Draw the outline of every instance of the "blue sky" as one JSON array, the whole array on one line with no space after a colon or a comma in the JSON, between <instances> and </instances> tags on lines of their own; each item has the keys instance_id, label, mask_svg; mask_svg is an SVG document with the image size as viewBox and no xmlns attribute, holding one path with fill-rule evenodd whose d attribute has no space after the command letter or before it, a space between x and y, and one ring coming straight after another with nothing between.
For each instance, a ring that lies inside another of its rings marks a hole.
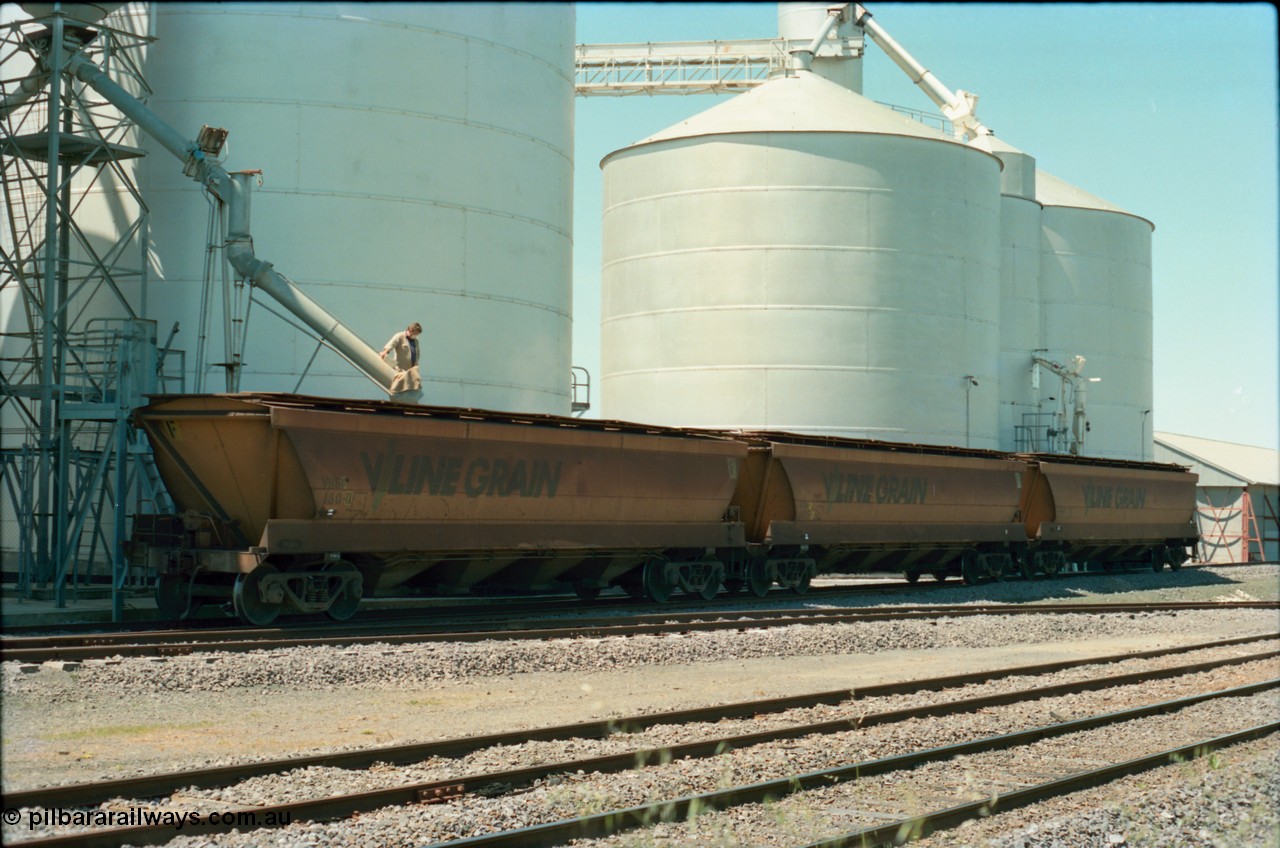
<instances>
[{"instance_id":1,"label":"blue sky","mask_svg":"<svg viewBox=\"0 0 1280 848\"><path fill-rule=\"evenodd\" d=\"M1276 10L1269 4L1026 4L868 4L877 21L947 86L979 94L978 116L1005 140L1036 157L1040 168L1153 222L1154 356L1154 430L1271 447L1280 446L1277 243L1277 85ZM574 364L587 367L598 385L601 185L599 162L605 155L718 103L722 96L577 97L575 120ZM774 37L777 32L777 5L770 3L580 3L577 7L577 43L603 43ZM868 39L863 94L875 100L936 112L931 103Z\"/></svg>"}]
</instances>

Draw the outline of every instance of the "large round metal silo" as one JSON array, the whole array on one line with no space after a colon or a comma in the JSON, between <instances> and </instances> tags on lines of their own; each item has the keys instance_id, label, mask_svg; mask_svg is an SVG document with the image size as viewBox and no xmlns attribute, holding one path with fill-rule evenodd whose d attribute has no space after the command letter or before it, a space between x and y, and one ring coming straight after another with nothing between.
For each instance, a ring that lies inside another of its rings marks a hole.
<instances>
[{"instance_id":1,"label":"large round metal silo","mask_svg":"<svg viewBox=\"0 0 1280 848\"><path fill-rule=\"evenodd\" d=\"M1000 293L1000 335L998 435L1001 451L1044 449L1034 441L1042 410L1039 393L1036 389L1033 357L1041 346L1041 303L1040 280L1041 250L1041 207L1036 200L1035 159L992 135L983 135L971 142L974 146L991 153L1001 160Z\"/></svg>"},{"instance_id":2,"label":"large round metal silo","mask_svg":"<svg viewBox=\"0 0 1280 848\"><path fill-rule=\"evenodd\" d=\"M573 52L574 14L569 5L345 3L154 4L154 43L148 63L152 109L192 138L204 123L229 129L226 169L263 169L261 187L254 192L252 219L255 251L376 349L411 321L422 322L423 402L563 414L569 412ZM175 344L185 349L190 367L197 346L208 206L174 159L156 148L142 168L144 195L150 205L156 271L163 282L151 288L149 309L165 329L175 319L183 325ZM249 310L241 388L352 397L386 397L380 389L340 358L293 328L273 302L264 297ZM222 320L216 308L202 374L204 390L222 391Z\"/></svg>"},{"instance_id":3,"label":"large round metal silo","mask_svg":"<svg viewBox=\"0 0 1280 848\"><path fill-rule=\"evenodd\" d=\"M1046 358L1062 362L1080 354L1087 360L1082 377L1098 380L1088 385L1087 408L1088 431L1081 453L1093 456L1150 460L1152 451L1148 428L1152 399L1152 307L1151 240L1154 224L1041 171L1036 173L1036 197L1043 206L1041 271L1043 336ZM1057 395L1058 378L1049 376L1050 384L1041 387L1041 395Z\"/></svg>"},{"instance_id":4,"label":"large round metal silo","mask_svg":"<svg viewBox=\"0 0 1280 848\"><path fill-rule=\"evenodd\" d=\"M602 400L605 416L687 426L784 429L797 432L995 447L998 337L999 162L989 154L973 149L811 73L801 71L772 81L604 159Z\"/></svg>"}]
</instances>

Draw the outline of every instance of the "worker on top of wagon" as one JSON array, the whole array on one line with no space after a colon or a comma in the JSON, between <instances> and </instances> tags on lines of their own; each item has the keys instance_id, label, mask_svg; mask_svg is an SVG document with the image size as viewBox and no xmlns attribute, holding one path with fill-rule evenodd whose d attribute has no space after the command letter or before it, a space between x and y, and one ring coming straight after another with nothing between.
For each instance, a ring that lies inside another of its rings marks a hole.
<instances>
[{"instance_id":1,"label":"worker on top of wagon","mask_svg":"<svg viewBox=\"0 0 1280 848\"><path fill-rule=\"evenodd\" d=\"M389 340L380 353L380 358L385 358L389 352L394 352L394 362L396 369L396 374L391 383L389 391L393 398L408 392L415 392L421 389L421 379L418 366L419 360L419 348L418 337L422 331L421 323L412 322L405 331L397 333Z\"/></svg>"},{"instance_id":2,"label":"worker on top of wagon","mask_svg":"<svg viewBox=\"0 0 1280 848\"><path fill-rule=\"evenodd\" d=\"M422 331L421 323L413 322L404 331L396 333L386 344L380 353L380 357L385 359L389 352L394 352L395 356L394 364L397 370L406 371L418 365L419 361L419 348L418 337Z\"/></svg>"}]
</instances>

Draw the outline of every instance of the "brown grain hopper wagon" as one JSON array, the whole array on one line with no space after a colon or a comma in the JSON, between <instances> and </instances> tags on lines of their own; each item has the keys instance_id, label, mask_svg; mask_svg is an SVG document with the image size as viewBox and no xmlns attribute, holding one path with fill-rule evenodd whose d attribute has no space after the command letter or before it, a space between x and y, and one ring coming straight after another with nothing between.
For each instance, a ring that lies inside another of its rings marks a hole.
<instances>
[{"instance_id":1,"label":"brown grain hopper wagon","mask_svg":"<svg viewBox=\"0 0 1280 848\"><path fill-rule=\"evenodd\" d=\"M753 442L734 500L750 542L767 550L768 566L784 586L801 572L903 571L912 582L927 571L941 579L958 570L972 581L1011 571L1027 542L1020 509L1025 463L1004 454L978 450L760 432L743 435Z\"/></svg>"},{"instance_id":2,"label":"brown grain hopper wagon","mask_svg":"<svg viewBox=\"0 0 1280 848\"><path fill-rule=\"evenodd\" d=\"M135 414L152 445L160 474L181 515L137 517L131 553L158 571L157 597L162 610L175 617L187 617L203 602L230 599L242 620L266 624L282 611L325 612L338 620L351 616L365 592L407 584L451 592L486 584L518 589L568 583L588 597L614 581L660 600L676 589L709 596L717 592L726 573L719 551L740 551L745 543L742 524L725 520L748 445L719 435L615 422L269 394L161 396Z\"/></svg>"},{"instance_id":3,"label":"brown grain hopper wagon","mask_svg":"<svg viewBox=\"0 0 1280 848\"><path fill-rule=\"evenodd\" d=\"M1108 570L1118 565L1144 561L1159 572L1166 564L1176 569L1186 561L1199 536L1195 522L1197 476L1184 467L1166 464L1052 455L1026 455L1027 473L1022 499L1027 538L1032 541L1032 566L1039 571L1053 575L1069 562L1095 564Z\"/></svg>"}]
</instances>

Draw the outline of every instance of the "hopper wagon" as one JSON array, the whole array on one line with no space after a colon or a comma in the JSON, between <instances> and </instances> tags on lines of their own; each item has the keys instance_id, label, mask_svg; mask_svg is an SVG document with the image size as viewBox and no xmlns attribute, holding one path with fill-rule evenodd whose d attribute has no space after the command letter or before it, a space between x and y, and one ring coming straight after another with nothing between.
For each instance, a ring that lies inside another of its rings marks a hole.
<instances>
[{"instance_id":1,"label":"hopper wagon","mask_svg":"<svg viewBox=\"0 0 1280 848\"><path fill-rule=\"evenodd\" d=\"M768 586L771 578L784 586L805 581L814 574L876 571L901 572L913 583L925 572L940 580L958 574L971 584L1015 574L1053 576L1071 563L1105 569L1136 564L1179 568L1196 542L1195 509L1196 476L1178 465L1065 456L1020 455L973 449L767 432L739 434L753 444L735 494L733 507L745 527L748 541L759 552L748 565L753 590Z\"/></svg>"},{"instance_id":2,"label":"hopper wagon","mask_svg":"<svg viewBox=\"0 0 1280 848\"><path fill-rule=\"evenodd\" d=\"M406 404L252 393L157 396L134 416L152 444L158 471L176 504L174 514L136 516L129 555L157 573L156 602L170 618L188 618L204 603L229 603L243 621L268 624L283 612L324 613L340 621L354 614L363 596L400 587L439 595L471 590L530 590L570 587L587 599L609 585L660 603L677 591L708 599L722 589L764 595L774 584L802 593L816 574L891 571L913 582L925 573L977 583L1015 573L1053 575L1070 564L1181 566L1195 542L1195 476L1180 466L765 432L727 432Z\"/></svg>"},{"instance_id":3,"label":"hopper wagon","mask_svg":"<svg viewBox=\"0 0 1280 848\"><path fill-rule=\"evenodd\" d=\"M1019 504L1025 463L1011 456L991 451L830 437L811 437L777 432L743 434L753 442L735 497L750 542L758 542L776 559L807 557L811 573L901 571L912 583L927 571L942 580L950 573L962 573L971 582L1011 571L1025 551L1027 541Z\"/></svg>"},{"instance_id":4,"label":"hopper wagon","mask_svg":"<svg viewBox=\"0 0 1280 848\"><path fill-rule=\"evenodd\" d=\"M1021 506L1031 553L1030 569L1054 575L1069 562L1088 564L1107 569L1134 563L1149 563L1154 571L1180 568L1199 539L1195 520L1197 476L1184 467L1170 464L1057 455L1022 455L1027 468Z\"/></svg>"},{"instance_id":5,"label":"hopper wagon","mask_svg":"<svg viewBox=\"0 0 1280 848\"><path fill-rule=\"evenodd\" d=\"M720 434L611 422L400 404L323 399L279 394L157 396L135 416L152 445L158 470L177 507L177 515L136 516L130 555L156 570L158 605L171 618L189 618L202 603L230 601L246 623L268 624L281 612L325 613L340 621L353 614L365 593L406 585L448 592L495 584L508 589L570 583L586 598L613 583L660 600L676 589L711 597L725 579L725 552L740 552L746 544L742 524L725 520L748 445Z\"/></svg>"}]
</instances>

